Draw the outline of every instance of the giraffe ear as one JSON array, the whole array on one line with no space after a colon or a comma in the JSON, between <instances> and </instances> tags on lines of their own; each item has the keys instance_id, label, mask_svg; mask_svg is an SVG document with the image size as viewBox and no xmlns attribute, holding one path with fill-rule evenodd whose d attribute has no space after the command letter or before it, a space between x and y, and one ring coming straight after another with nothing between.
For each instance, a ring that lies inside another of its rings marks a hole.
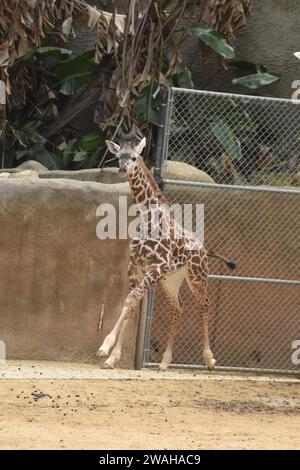
<instances>
[{"instance_id":1,"label":"giraffe ear","mask_svg":"<svg viewBox=\"0 0 300 470\"><path fill-rule=\"evenodd\" d=\"M111 141L106 140L105 142L107 146L109 151L113 154L117 154L119 152L120 148L121 147L117 144Z\"/></svg>"},{"instance_id":2,"label":"giraffe ear","mask_svg":"<svg viewBox=\"0 0 300 470\"><path fill-rule=\"evenodd\" d=\"M144 137L141 141L135 148L135 152L139 154L137 155L140 155L146 145L146 138Z\"/></svg>"}]
</instances>

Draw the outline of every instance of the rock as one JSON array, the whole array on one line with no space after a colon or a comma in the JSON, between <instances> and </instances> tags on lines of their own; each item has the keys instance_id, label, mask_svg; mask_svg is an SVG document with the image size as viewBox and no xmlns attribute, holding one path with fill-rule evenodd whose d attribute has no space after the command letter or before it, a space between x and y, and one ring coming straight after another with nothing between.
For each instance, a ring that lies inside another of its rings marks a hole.
<instances>
[{"instance_id":1,"label":"rock","mask_svg":"<svg viewBox=\"0 0 300 470\"><path fill-rule=\"evenodd\" d=\"M31 170L17 171L14 169L9 172L4 171L0 171L0 178L39 178L39 175L37 171Z\"/></svg>"},{"instance_id":2,"label":"rock","mask_svg":"<svg viewBox=\"0 0 300 470\"><path fill-rule=\"evenodd\" d=\"M59 178L72 179L80 181L89 181L98 182L106 184L117 183L124 183L124 178L119 177L118 168L114 167L108 167L103 169L90 169L74 171L56 170L52 170L45 173L41 173L40 176L42 178Z\"/></svg>"},{"instance_id":3,"label":"rock","mask_svg":"<svg viewBox=\"0 0 300 470\"><path fill-rule=\"evenodd\" d=\"M25 162L24 162L17 167L16 170L33 170L39 173L42 173L50 171L47 167L38 162L34 160L29 160Z\"/></svg>"},{"instance_id":4,"label":"rock","mask_svg":"<svg viewBox=\"0 0 300 470\"><path fill-rule=\"evenodd\" d=\"M296 173L293 178L293 183L299 184L300 182L300 171Z\"/></svg>"},{"instance_id":5,"label":"rock","mask_svg":"<svg viewBox=\"0 0 300 470\"><path fill-rule=\"evenodd\" d=\"M106 184L124 183L124 178L120 177L118 173L119 171L117 167L107 167L103 169L91 169L75 171L52 170L40 174L40 178L63 178L84 181L94 181ZM194 167L193 166L183 162L171 161L167 161L167 167L166 176L168 179L181 180L185 180L197 182L201 182L214 183L214 180L205 172Z\"/></svg>"},{"instance_id":6,"label":"rock","mask_svg":"<svg viewBox=\"0 0 300 470\"><path fill-rule=\"evenodd\" d=\"M214 183L214 180L205 172L196 168L189 164L182 162L168 160L166 167L166 178L174 180L181 180L197 182Z\"/></svg>"},{"instance_id":7,"label":"rock","mask_svg":"<svg viewBox=\"0 0 300 470\"><path fill-rule=\"evenodd\" d=\"M85 182L62 179L24 179L9 177L1 179L0 186L0 290L0 322L1 340L5 342L10 358L72 361L101 363L96 353L105 336L113 326L121 311L128 287L127 270L128 240L110 239L99 240L95 230L102 217L95 212L101 203L110 204L116 211L116 221L119 213L119 196L130 196L128 183L110 185L92 182ZM136 338L137 322L132 322L127 338L120 366L133 367ZM103 304L105 320L100 334L97 328ZM16 332L16 324L23 326Z\"/></svg>"},{"instance_id":8,"label":"rock","mask_svg":"<svg viewBox=\"0 0 300 470\"><path fill-rule=\"evenodd\" d=\"M33 170L25 170L23 171L19 171L11 174L11 177L16 178L39 178L39 174L37 171Z\"/></svg>"},{"instance_id":9,"label":"rock","mask_svg":"<svg viewBox=\"0 0 300 470\"><path fill-rule=\"evenodd\" d=\"M116 167L108 167L101 169L88 169L75 171L57 170L48 170L44 172L39 171L39 177L44 179L69 179L81 181L86 181L97 182L107 184L111 184L124 183L124 178L119 176L119 169ZM214 180L206 173L184 162L168 161L167 166L166 176L168 179L181 180L185 180L197 182L203 182L214 183ZM30 161L24 163L30 163L34 164L36 163L42 167L38 162Z\"/></svg>"}]
</instances>

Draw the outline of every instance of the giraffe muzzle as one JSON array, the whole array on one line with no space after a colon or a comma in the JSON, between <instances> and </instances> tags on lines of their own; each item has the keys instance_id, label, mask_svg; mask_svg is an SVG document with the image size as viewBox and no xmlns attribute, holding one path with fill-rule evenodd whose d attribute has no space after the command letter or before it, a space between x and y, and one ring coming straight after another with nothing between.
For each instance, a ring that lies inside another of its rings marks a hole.
<instances>
[{"instance_id":1,"label":"giraffe muzzle","mask_svg":"<svg viewBox=\"0 0 300 470\"><path fill-rule=\"evenodd\" d=\"M124 177L126 177L127 172L125 168L120 168L119 171L119 176Z\"/></svg>"}]
</instances>

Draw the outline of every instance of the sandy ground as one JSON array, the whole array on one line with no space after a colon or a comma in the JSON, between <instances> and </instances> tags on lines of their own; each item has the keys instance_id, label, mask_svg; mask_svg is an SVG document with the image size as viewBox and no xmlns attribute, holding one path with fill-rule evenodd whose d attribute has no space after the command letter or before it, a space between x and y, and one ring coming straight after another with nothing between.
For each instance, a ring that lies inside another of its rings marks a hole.
<instances>
[{"instance_id":1,"label":"sandy ground","mask_svg":"<svg viewBox=\"0 0 300 470\"><path fill-rule=\"evenodd\" d=\"M170 371L163 373L148 370L144 371L104 370L88 365L21 362L11 362L0 368L0 449L300 449L300 380L296 378L222 374L202 372Z\"/></svg>"}]
</instances>

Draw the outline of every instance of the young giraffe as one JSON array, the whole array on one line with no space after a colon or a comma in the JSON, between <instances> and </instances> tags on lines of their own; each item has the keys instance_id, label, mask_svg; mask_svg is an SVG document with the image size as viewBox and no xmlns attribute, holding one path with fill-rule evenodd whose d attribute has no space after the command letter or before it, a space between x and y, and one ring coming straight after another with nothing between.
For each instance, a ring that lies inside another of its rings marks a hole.
<instances>
[{"instance_id":1,"label":"young giraffe","mask_svg":"<svg viewBox=\"0 0 300 470\"><path fill-rule=\"evenodd\" d=\"M204 346L203 353L204 360L209 370L213 369L215 365L215 360L209 344L209 303L207 290L208 278L208 264L207 255L222 259L230 269L236 268L236 263L216 254L212 251L207 251L192 233L182 228L170 214L168 203L160 191L151 174L140 155L146 144L145 137L137 146L135 134L131 132L128 136L123 134L119 145L110 141L106 141L107 146L111 153L115 154L119 160L120 174L128 177L133 197L135 203L141 205L140 220L140 233L147 234L147 236L133 239L130 246L129 275L129 293L126 298L122 312L110 334L105 339L97 354L101 356L109 356L103 365L113 368L116 362L120 359L125 330L139 303L149 289L159 284L162 288L171 313L171 322L167 344L159 369L166 370L172 360L172 353L174 341L182 311L178 297L180 286L185 278L197 301L199 314L203 321ZM151 212L154 206L156 211L155 223L151 216ZM166 237L162 231L162 226L168 230ZM155 237L148 236L154 232Z\"/></svg>"}]
</instances>

